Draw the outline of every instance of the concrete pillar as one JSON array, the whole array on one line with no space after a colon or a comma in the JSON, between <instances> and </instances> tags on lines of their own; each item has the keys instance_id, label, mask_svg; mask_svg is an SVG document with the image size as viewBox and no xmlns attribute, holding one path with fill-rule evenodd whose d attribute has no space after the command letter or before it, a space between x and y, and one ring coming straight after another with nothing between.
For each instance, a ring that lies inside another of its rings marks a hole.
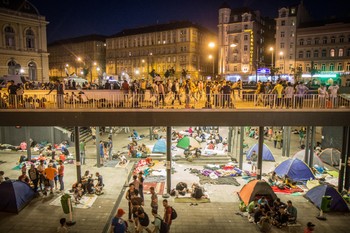
<instances>
[{"instance_id":1,"label":"concrete pillar","mask_svg":"<svg viewBox=\"0 0 350 233\"><path fill-rule=\"evenodd\" d=\"M239 159L238 163L239 161L239 168L242 169L243 169L243 152L244 136L245 132L244 131L244 127L242 126L240 130L240 146Z\"/></svg>"},{"instance_id":2,"label":"concrete pillar","mask_svg":"<svg viewBox=\"0 0 350 233\"><path fill-rule=\"evenodd\" d=\"M76 158L76 163L77 177L77 181L80 182L81 180L81 167L80 154L80 150L79 141L80 143L79 137L80 139L79 131L79 127L75 126L74 129L75 150Z\"/></svg>"},{"instance_id":3,"label":"concrete pillar","mask_svg":"<svg viewBox=\"0 0 350 233\"><path fill-rule=\"evenodd\" d=\"M258 154L257 171L257 179L260 180L261 180L262 176L262 159L264 139L264 126L259 126L259 130L258 149Z\"/></svg>"},{"instance_id":4,"label":"concrete pillar","mask_svg":"<svg viewBox=\"0 0 350 233\"><path fill-rule=\"evenodd\" d=\"M289 157L290 155L290 151L291 135L291 128L290 126L286 127L287 131L287 132L286 136L287 134L286 149L286 156Z\"/></svg>"},{"instance_id":5,"label":"concrete pillar","mask_svg":"<svg viewBox=\"0 0 350 233\"><path fill-rule=\"evenodd\" d=\"M233 131L232 127L229 127L228 136L228 152L232 152L232 147L233 143L232 132Z\"/></svg>"},{"instance_id":6,"label":"concrete pillar","mask_svg":"<svg viewBox=\"0 0 350 233\"><path fill-rule=\"evenodd\" d=\"M52 127L50 127L50 132L51 142L53 146L55 143L55 129L52 125Z\"/></svg>"},{"instance_id":7,"label":"concrete pillar","mask_svg":"<svg viewBox=\"0 0 350 233\"><path fill-rule=\"evenodd\" d=\"M306 129L306 135L305 150L304 162L309 165L309 149L310 133L310 126L307 126Z\"/></svg>"},{"instance_id":8,"label":"concrete pillar","mask_svg":"<svg viewBox=\"0 0 350 233\"><path fill-rule=\"evenodd\" d=\"M25 127L25 137L27 145L27 161L31 161L31 144L32 142L30 136L30 127L26 126Z\"/></svg>"},{"instance_id":9,"label":"concrete pillar","mask_svg":"<svg viewBox=\"0 0 350 233\"><path fill-rule=\"evenodd\" d=\"M171 190L171 176L172 166L171 168L172 163L171 146L171 127L168 126L166 130L167 130L166 133L167 137L166 138L167 142L166 147L167 145L166 163L167 183L167 193L169 194Z\"/></svg>"},{"instance_id":10,"label":"concrete pillar","mask_svg":"<svg viewBox=\"0 0 350 233\"><path fill-rule=\"evenodd\" d=\"M350 131L350 127L346 126L343 127L342 147L341 151L340 168L338 180L338 191L341 192L343 191L344 185L344 177L346 170L349 170L349 167L347 166L347 162L349 150Z\"/></svg>"},{"instance_id":11,"label":"concrete pillar","mask_svg":"<svg viewBox=\"0 0 350 233\"><path fill-rule=\"evenodd\" d=\"M98 125L96 128L96 139L95 143L96 147L96 152L97 166L98 168L101 167L100 160L99 150L100 134L100 128Z\"/></svg>"},{"instance_id":12,"label":"concrete pillar","mask_svg":"<svg viewBox=\"0 0 350 233\"><path fill-rule=\"evenodd\" d=\"M315 141L314 143L315 139L315 126L311 126L311 130L310 145L310 149L309 164L308 163L309 167L313 167L313 161L314 147Z\"/></svg>"}]
</instances>

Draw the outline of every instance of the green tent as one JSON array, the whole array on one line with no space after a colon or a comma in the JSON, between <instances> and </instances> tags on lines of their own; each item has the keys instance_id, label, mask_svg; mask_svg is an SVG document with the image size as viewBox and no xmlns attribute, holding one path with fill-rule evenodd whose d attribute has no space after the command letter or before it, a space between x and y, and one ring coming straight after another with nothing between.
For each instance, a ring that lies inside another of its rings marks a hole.
<instances>
[{"instance_id":1,"label":"green tent","mask_svg":"<svg viewBox=\"0 0 350 233\"><path fill-rule=\"evenodd\" d=\"M179 140L178 144L177 142L177 147L180 148L185 149L189 147L190 146L191 146L191 150L194 150L196 148L201 148L201 146L199 142L195 139L192 137L186 136Z\"/></svg>"}]
</instances>

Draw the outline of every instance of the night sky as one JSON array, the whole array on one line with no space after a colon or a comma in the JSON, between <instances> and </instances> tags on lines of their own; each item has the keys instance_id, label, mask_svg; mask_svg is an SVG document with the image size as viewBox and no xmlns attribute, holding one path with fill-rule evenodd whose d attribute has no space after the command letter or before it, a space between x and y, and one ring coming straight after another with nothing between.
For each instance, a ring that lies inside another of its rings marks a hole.
<instances>
[{"instance_id":1,"label":"night sky","mask_svg":"<svg viewBox=\"0 0 350 233\"><path fill-rule=\"evenodd\" d=\"M206 27L214 32L217 32L217 26L218 8L223 4L224 0L135 0L46 0L29 0L39 11L41 15L46 16L46 20L50 22L47 28L47 37L49 43L57 40L91 34L112 35L124 29L139 27L177 20L188 20ZM350 15L350 0L334 0L323 3L318 0L304 0L305 6L309 9L310 13L314 18L320 19L338 16ZM225 0L233 8L240 7L247 7L260 11L263 16L276 17L278 8L282 6L287 6L299 3L299 0Z\"/></svg>"}]
</instances>

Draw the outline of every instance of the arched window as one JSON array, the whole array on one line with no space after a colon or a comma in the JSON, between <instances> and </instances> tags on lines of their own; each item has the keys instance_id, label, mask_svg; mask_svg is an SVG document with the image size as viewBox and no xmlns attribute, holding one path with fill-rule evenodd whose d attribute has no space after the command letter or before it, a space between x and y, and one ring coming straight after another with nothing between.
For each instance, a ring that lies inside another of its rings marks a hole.
<instances>
[{"instance_id":1,"label":"arched window","mask_svg":"<svg viewBox=\"0 0 350 233\"><path fill-rule=\"evenodd\" d=\"M330 69L330 71L334 71L334 64L332 63L330 63L329 71Z\"/></svg>"},{"instance_id":2,"label":"arched window","mask_svg":"<svg viewBox=\"0 0 350 233\"><path fill-rule=\"evenodd\" d=\"M27 29L25 34L26 36L25 40L26 42L26 48L29 49L33 49L35 48L35 44L34 41L35 43L34 37L35 39L34 33L32 29Z\"/></svg>"},{"instance_id":3,"label":"arched window","mask_svg":"<svg viewBox=\"0 0 350 233\"><path fill-rule=\"evenodd\" d=\"M10 60L7 65L8 65L8 74L13 75L19 74L20 72L21 66L14 61L15 60Z\"/></svg>"},{"instance_id":4,"label":"arched window","mask_svg":"<svg viewBox=\"0 0 350 233\"><path fill-rule=\"evenodd\" d=\"M10 26L6 26L4 30L6 47L9 48L15 48L15 33L14 29Z\"/></svg>"},{"instance_id":5,"label":"arched window","mask_svg":"<svg viewBox=\"0 0 350 233\"><path fill-rule=\"evenodd\" d=\"M28 71L29 79L33 81L37 81L37 68L35 63L34 62L30 62L28 65Z\"/></svg>"}]
</instances>

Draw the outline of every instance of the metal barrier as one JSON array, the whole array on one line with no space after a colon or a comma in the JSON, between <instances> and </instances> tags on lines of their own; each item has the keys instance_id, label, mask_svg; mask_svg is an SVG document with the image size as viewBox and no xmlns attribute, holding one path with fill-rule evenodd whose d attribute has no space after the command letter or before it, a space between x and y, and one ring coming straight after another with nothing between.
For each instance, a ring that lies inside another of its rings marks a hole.
<instances>
[{"instance_id":1,"label":"metal barrier","mask_svg":"<svg viewBox=\"0 0 350 233\"><path fill-rule=\"evenodd\" d=\"M0 108L3 109L98 109L139 108L159 108L174 109L189 108L200 109L204 108L221 109L232 109L257 108L261 109L265 108L276 109L315 109L350 108L350 98L340 95L335 98L320 96L316 94L309 94L301 96L295 95L291 96L272 94L246 94L238 93L224 94L216 93L208 95L204 93L189 94L181 93L177 95L170 93L166 95L148 93L144 94L128 93L123 92L98 94L99 93L80 93L76 94L73 92L70 94L61 95L51 94L34 94L29 93L22 96L12 95L7 96L3 94L0 100Z\"/></svg>"}]
</instances>

